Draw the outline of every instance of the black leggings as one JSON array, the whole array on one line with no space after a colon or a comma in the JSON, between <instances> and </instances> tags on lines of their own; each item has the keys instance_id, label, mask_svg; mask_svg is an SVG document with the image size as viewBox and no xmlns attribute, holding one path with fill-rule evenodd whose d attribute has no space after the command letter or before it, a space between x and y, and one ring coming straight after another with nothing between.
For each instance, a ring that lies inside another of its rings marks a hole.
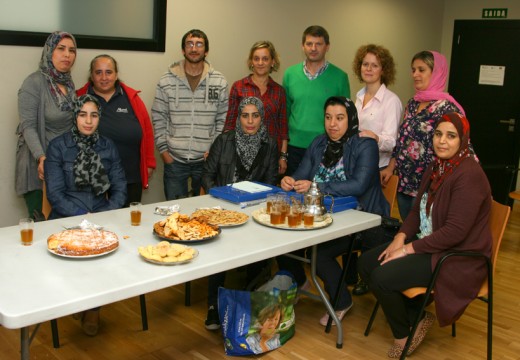
<instances>
[{"instance_id":1,"label":"black leggings","mask_svg":"<svg viewBox=\"0 0 520 360\"><path fill-rule=\"evenodd\" d=\"M383 310L388 321L395 339L402 339L409 336L411 327L418 314L421 305L424 298L420 296L410 299L403 295L401 291L413 287L427 287L432 276L431 259L431 254L412 254L389 262L381 266L378 257L386 248L390 243L376 247L370 250L361 255L359 259L358 270L361 277L369 286L379 302Z\"/></svg>"}]
</instances>

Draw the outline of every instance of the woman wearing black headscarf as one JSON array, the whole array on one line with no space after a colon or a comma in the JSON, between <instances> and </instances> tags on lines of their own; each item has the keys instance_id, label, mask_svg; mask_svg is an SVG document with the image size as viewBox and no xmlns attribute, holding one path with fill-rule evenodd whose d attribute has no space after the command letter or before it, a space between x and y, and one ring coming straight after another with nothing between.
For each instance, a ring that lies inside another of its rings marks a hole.
<instances>
[{"instance_id":1,"label":"woman wearing black headscarf","mask_svg":"<svg viewBox=\"0 0 520 360\"><path fill-rule=\"evenodd\" d=\"M121 208L126 200L126 179L117 150L111 140L98 134L98 128L101 110L97 99L91 95L82 95L77 99L74 109L75 121L71 130L51 141L47 150L47 158L45 162L45 178L47 189L47 196L52 209L49 219L72 216Z\"/></svg>"},{"instance_id":2,"label":"woman wearing black headscarf","mask_svg":"<svg viewBox=\"0 0 520 360\"><path fill-rule=\"evenodd\" d=\"M315 138L307 150L302 161L292 177L287 176L282 179L281 186L285 191L307 192L312 182L316 181L321 192L337 196L353 196L357 198L361 210L382 215L389 215L389 206L381 190L378 163L379 159L377 142L373 139L359 137L357 110L354 103L345 97L330 97L325 103L325 127L326 133ZM341 268L335 258L346 252L352 239L347 236L318 245L317 275L323 280L326 291L331 299L335 297L337 288L341 275ZM300 288L306 284L306 277L301 262L287 257L279 257L278 262L280 267L293 273ZM335 312L341 320L352 305L352 299L347 287L343 285ZM329 315L325 314L320 320L321 325L326 325Z\"/></svg>"},{"instance_id":3,"label":"woman wearing black headscarf","mask_svg":"<svg viewBox=\"0 0 520 360\"><path fill-rule=\"evenodd\" d=\"M221 186L240 181L256 181L275 185L278 177L278 168L279 152L276 140L270 137L263 122L264 116L264 107L262 101L256 97L244 97L239 104L235 129L219 135L215 140L210 149L208 158L206 160L202 177L202 185L205 191L209 192L212 187ZM226 272L210 275L208 283L208 312L205 324L207 330L218 330L220 326L217 308L218 287L224 285ZM265 261L247 265L247 282L252 281L265 265Z\"/></svg>"}]
</instances>

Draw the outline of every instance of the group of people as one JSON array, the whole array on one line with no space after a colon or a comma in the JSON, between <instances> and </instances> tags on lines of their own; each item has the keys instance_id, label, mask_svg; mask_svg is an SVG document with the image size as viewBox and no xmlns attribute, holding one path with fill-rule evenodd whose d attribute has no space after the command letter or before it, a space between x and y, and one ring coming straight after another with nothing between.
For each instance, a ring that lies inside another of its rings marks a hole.
<instances>
[{"instance_id":1,"label":"group of people","mask_svg":"<svg viewBox=\"0 0 520 360\"><path fill-rule=\"evenodd\" d=\"M53 32L47 39L37 71L26 78L19 92L19 115L16 179L16 192L24 197L30 216L40 216L44 185L52 208L50 219L120 208L140 199L156 166L155 145L164 164L164 192L167 200L199 195L200 191L242 180L252 180L280 186L283 190L305 193L315 181L321 191L332 195L357 197L360 210L388 217L390 210L382 190L393 173L399 175L398 206L403 225L394 238L387 239L380 228L365 232L361 237L347 236L321 244L318 249L317 272L331 298L335 298L342 270L336 259L356 238L371 244L372 249L363 252L359 261L361 279L380 301L394 336L394 342L388 353L389 357L399 357L408 337L413 336L411 352L421 343L434 319L433 313L426 313L416 334L410 334L411 320L417 311L416 302L406 300L400 292L408 287L426 285L440 256L451 249L491 252L491 239L487 223L491 199L489 186L470 142L469 125L462 107L445 90L448 70L445 57L434 51L421 51L412 58L411 65L415 94L403 108L397 95L387 88L395 81L395 64L389 51L382 46L371 44L359 47L353 62L353 71L364 86L351 101L348 74L325 59L330 45L329 35L323 27L315 25L306 28L301 39L305 61L287 68L280 86L269 75L280 68L279 55L270 41L259 41L252 45L247 62L251 74L233 83L229 92L226 78L208 63L209 41L203 30L189 30L180 41L183 59L172 64L158 82L150 116L138 93L119 79L117 61L108 54L97 55L91 62L88 82L76 92L71 76L77 49L74 35L64 32ZM477 292L485 275L484 264L472 259L462 263L453 262L451 270L439 278L435 301L440 325L447 325L456 320ZM217 299L218 287L224 285L225 272L209 277L206 328L212 330L220 328ZM305 272L300 263L288 257L279 257L277 266L292 273L301 290L309 287ZM353 306L353 300L344 283L340 288L335 312L341 320ZM83 328L89 336L97 333L100 309L92 309L82 314ZM266 263L261 262L248 265L248 278L253 278ZM326 314L319 321L325 326L330 315ZM472 281L461 280L471 272Z\"/></svg>"}]
</instances>

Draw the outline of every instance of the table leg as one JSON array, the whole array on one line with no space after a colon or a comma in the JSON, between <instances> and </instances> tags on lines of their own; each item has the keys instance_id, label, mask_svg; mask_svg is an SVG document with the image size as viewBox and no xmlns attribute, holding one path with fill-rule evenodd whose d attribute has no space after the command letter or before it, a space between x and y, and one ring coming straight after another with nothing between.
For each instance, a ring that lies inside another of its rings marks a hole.
<instances>
[{"instance_id":1,"label":"table leg","mask_svg":"<svg viewBox=\"0 0 520 360\"><path fill-rule=\"evenodd\" d=\"M29 350L30 344L30 331L29 327L24 327L22 328L21 329L21 360L29 360L30 358Z\"/></svg>"},{"instance_id":2,"label":"table leg","mask_svg":"<svg viewBox=\"0 0 520 360\"><path fill-rule=\"evenodd\" d=\"M343 334L342 325L327 297L324 291L319 284L317 280L316 274L317 252L317 245L312 246L311 259L311 278L329 314L337 326L337 340L336 347L341 350L343 343Z\"/></svg>"}]
</instances>

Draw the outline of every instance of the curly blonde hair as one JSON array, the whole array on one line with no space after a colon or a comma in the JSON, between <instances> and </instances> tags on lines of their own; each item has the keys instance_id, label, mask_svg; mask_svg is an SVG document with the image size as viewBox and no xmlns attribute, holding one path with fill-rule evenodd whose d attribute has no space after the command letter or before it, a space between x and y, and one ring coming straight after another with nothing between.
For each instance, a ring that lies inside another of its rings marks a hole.
<instances>
[{"instance_id":1,"label":"curly blonde hair","mask_svg":"<svg viewBox=\"0 0 520 360\"><path fill-rule=\"evenodd\" d=\"M380 63L382 68L381 81L382 84L389 85L393 84L395 80L396 70L394 60L388 49L382 46L373 44L368 44L360 47L357 51L353 61L352 66L353 70L360 82L363 82L361 74L361 68L363 61L364 57L369 53L374 54Z\"/></svg>"}]
</instances>

